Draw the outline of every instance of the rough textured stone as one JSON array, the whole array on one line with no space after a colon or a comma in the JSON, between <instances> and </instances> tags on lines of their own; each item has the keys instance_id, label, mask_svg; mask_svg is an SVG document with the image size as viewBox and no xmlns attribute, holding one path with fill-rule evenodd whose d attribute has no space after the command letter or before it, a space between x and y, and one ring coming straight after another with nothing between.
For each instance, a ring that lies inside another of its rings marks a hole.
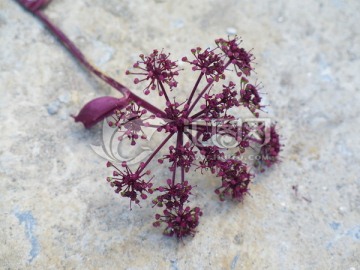
<instances>
[{"instance_id":1,"label":"rough textured stone","mask_svg":"<svg viewBox=\"0 0 360 270\"><path fill-rule=\"evenodd\" d=\"M212 46L214 39L236 33L243 37L245 46L257 56L257 75L264 85L270 116L278 120L285 146L280 165L258 177L244 203L219 202L213 192L218 180L193 174L199 189L195 194L195 201L204 211L197 236L180 243L162 236L152 225L154 210L148 205L128 211L128 201L117 197L104 180L109 173L103 160L92 151L90 145L100 141L101 126L86 131L80 124L75 124L70 116L78 111L84 103L97 96L117 93L91 76L79 66L37 20L11 0L1 0L0 5L0 127L1 131L0 152L0 269L280 269L360 269L360 180L359 176L360 150L360 86L360 28L358 22L360 2L336 0L326 1L247 1L212 1L148 0L121 1L115 0L53 1L44 12L70 36L93 63L125 84L132 85L131 79L123 74L140 53L163 48L172 52L174 59L188 54L194 46ZM178 96L193 84L192 80L182 77ZM156 98L149 98L156 104Z\"/></svg>"}]
</instances>

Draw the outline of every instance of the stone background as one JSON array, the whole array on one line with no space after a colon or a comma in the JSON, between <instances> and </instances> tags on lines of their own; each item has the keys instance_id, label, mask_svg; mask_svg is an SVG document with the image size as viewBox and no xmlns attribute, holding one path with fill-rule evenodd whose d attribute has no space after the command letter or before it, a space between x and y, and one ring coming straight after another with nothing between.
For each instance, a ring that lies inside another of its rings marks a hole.
<instances>
[{"instance_id":1,"label":"stone background","mask_svg":"<svg viewBox=\"0 0 360 270\"><path fill-rule=\"evenodd\" d=\"M157 48L171 51L174 59L188 55L191 47L212 45L214 39L237 33L244 39L243 45L256 55L258 79L263 83L270 117L278 121L285 147L280 165L258 177L251 187L251 193L242 204L218 201L213 191L217 184L216 179L193 175L198 188L193 199L204 211L197 236L180 243L161 235L160 230L151 226L155 212L149 204L129 211L128 201L118 197L104 180L110 172L105 166L105 162L91 150L90 145L101 141L101 125L87 131L69 117L76 114L84 103L95 97L118 94L86 72L69 55L36 19L11 0L0 0L0 244L0 269L286 269L360 269L360 179L359 175L360 151L360 101L359 90L360 52L359 1L343 0L316 1L204 0L191 1L169 0L86 0L82 1L54 0L44 11L83 51L98 67L127 85L133 85L124 72L135 60L138 54ZM194 83L189 77L181 77L180 82L183 90ZM296 194L292 186L299 188Z\"/></svg>"}]
</instances>

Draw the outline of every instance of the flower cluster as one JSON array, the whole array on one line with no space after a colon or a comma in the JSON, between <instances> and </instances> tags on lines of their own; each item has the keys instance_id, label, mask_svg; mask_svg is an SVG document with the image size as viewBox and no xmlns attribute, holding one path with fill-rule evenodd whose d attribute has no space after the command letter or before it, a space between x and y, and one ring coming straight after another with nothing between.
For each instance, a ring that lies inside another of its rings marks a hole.
<instances>
[{"instance_id":1,"label":"flower cluster","mask_svg":"<svg viewBox=\"0 0 360 270\"><path fill-rule=\"evenodd\" d=\"M259 149L259 155L264 158L256 161L253 165L260 167L272 165L277 159L281 148L278 134L273 126L269 131L259 125L255 125L257 129L252 131L252 126L247 123L240 123L230 109L235 108L247 108L256 118L263 107L258 87L248 81L253 69L251 65L253 55L241 48L238 38L228 40L220 39L216 40L217 48L203 50L199 48L190 50L195 60L183 57L182 61L191 65L194 72L198 73L198 77L188 99L182 102L170 101L169 94L177 85L174 77L180 73L175 61L170 60L170 55L155 50L148 56L140 55L141 61L134 63L134 68L142 72L126 71L128 75L137 75L134 84L149 81L145 88L145 94L149 94L150 90L157 90L164 99L165 110L154 109L152 105L134 95L129 94L129 105L115 110L115 114L109 124L119 129L121 139L127 135L133 145L137 139L147 139L142 128L147 127L155 128L157 132L162 133L167 137L143 163L133 173L128 166L123 164L123 172L116 170L113 177L109 180L119 193L138 204L139 198L146 199L148 194L159 193L152 201L154 206L163 208L161 215L156 213L154 227L165 225L164 234L181 238L188 235L194 235L202 213L199 207L190 207L189 202L193 186L186 180L191 168L200 169L201 173L208 171L221 179L221 184L215 191L222 202L227 197L241 202L249 190L249 185L254 175L250 174L250 166L244 162L236 159L248 149ZM144 169L153 161L155 156L161 156L156 160L161 164L168 164L171 177L167 179L166 184L152 188L153 176L149 181L142 180L149 172L143 173ZM220 80L224 81L226 77L225 73L233 70L239 78L239 83L232 81L221 83L218 93ZM149 123L156 118L161 119L163 124ZM225 158L231 149L235 150L231 158ZM168 144L169 153L163 153L162 149ZM175 143L170 143L171 137L176 137ZM232 140L230 145L225 142L228 137ZM152 113L150 117L146 116L148 112ZM270 140L263 144L270 135ZM269 155L271 160L265 160ZM203 157L198 159L198 155ZM234 70L229 69L233 66Z\"/></svg>"},{"instance_id":2,"label":"flower cluster","mask_svg":"<svg viewBox=\"0 0 360 270\"><path fill-rule=\"evenodd\" d=\"M163 215L159 214L155 215L156 221L152 224L156 227L160 227L161 223L165 223L166 227L164 230L164 235L171 236L175 235L178 239L182 239L183 237L190 236L194 236L196 232L196 228L199 223L199 217L202 216L202 212L199 207L195 207L191 209L189 206L184 208L180 207L170 211L166 209L163 211Z\"/></svg>"},{"instance_id":3,"label":"flower cluster","mask_svg":"<svg viewBox=\"0 0 360 270\"><path fill-rule=\"evenodd\" d=\"M171 102L167 91L171 90L176 87L177 83L174 78L179 72L176 62L169 59L169 55L155 50L148 56L140 55L140 60L133 65L136 70L140 68L141 72L133 72L127 71L126 74L139 76L133 81L137 84L141 82L150 81L145 88L145 94L149 94L150 90L157 90L165 99L165 108L162 112L156 111L144 101L138 102L133 99L128 107L115 111L115 119L108 124L115 126L134 143L136 139L146 139L145 135L139 136L142 131L142 127L154 127L160 133L168 134L166 138L151 155L133 174L125 164L125 174L115 173L121 176L120 180L111 178L112 185L116 186L118 191L123 190L123 194L138 203L137 195L143 198L155 191L160 193L153 201L154 206L165 208L161 215L156 213L154 226L166 225L164 234L181 238L187 235L194 235L196 226L202 213L199 207L192 208L188 205L192 187L184 178L192 167L198 168L201 172L208 171L221 179L221 184L215 191L222 201L227 197L241 201L249 190L249 185L253 177L248 164L234 158L225 158L225 154L229 146L220 143L220 139L226 136L234 139L232 148L236 149L235 157L241 155L248 148L256 149L256 145L260 145L259 156L264 157L271 156L270 160L261 159L256 161L255 166L262 167L262 165L271 166L278 157L281 147L278 134L273 126L269 131L259 128L255 132L262 140L248 136L254 132L247 123L239 123L235 115L230 113L230 109L238 107L246 108L257 117L262 107L260 94L256 85L250 83L248 78L251 74L252 68L251 64L253 55L241 48L239 40L236 38L228 40L220 39L216 40L217 48L203 50L199 47L191 50L194 60L183 56L182 61L191 65L193 71L199 73L198 78L187 100L181 103L175 101ZM168 163L172 177L166 181L166 186L161 185L153 189L150 181L139 180L145 175L140 174L150 163L156 155L160 155L161 150L176 133L176 143L170 145L168 154L163 154L157 159L160 164ZM227 72L231 72L231 64L240 80L238 86L233 80L221 85L221 91L216 93L216 85L220 80L225 80ZM166 122L161 125L151 125L146 122L159 117ZM143 116L149 111L153 113L150 118ZM267 144L262 144L267 136L271 137ZM205 85L200 88L200 82L205 77ZM212 140L219 140L215 145L211 145ZM202 156L198 162L197 153ZM205 104L197 104L203 99ZM175 176L178 170L181 177ZM198 112L192 112L198 107Z\"/></svg>"},{"instance_id":4,"label":"flower cluster","mask_svg":"<svg viewBox=\"0 0 360 270\"><path fill-rule=\"evenodd\" d=\"M248 191L248 186L252 177L252 176L248 171L247 165L243 163L239 160L232 159L228 159L228 160L218 163L219 171L218 176L220 176L222 180L221 186L214 191L218 194L221 201L225 200L225 196L230 196L234 199L239 200L237 201L242 201L244 196Z\"/></svg>"},{"instance_id":5,"label":"flower cluster","mask_svg":"<svg viewBox=\"0 0 360 270\"><path fill-rule=\"evenodd\" d=\"M230 60L231 62L234 66L238 76L240 77L243 73L247 76L249 76L253 68L251 67L251 63L253 59L253 55L250 53L245 51L245 49L239 46L239 41L237 38L229 40L226 40L221 38L214 41L217 45L224 53Z\"/></svg>"},{"instance_id":6,"label":"flower cluster","mask_svg":"<svg viewBox=\"0 0 360 270\"><path fill-rule=\"evenodd\" d=\"M257 118L259 114L257 111L261 109L262 105L261 104L261 97L259 93L258 88L252 84L244 77L242 77L241 80L240 101L243 105L249 109Z\"/></svg>"},{"instance_id":7,"label":"flower cluster","mask_svg":"<svg viewBox=\"0 0 360 270\"><path fill-rule=\"evenodd\" d=\"M166 54L157 50L153 50L153 52L148 56L140 55L141 61L137 61L133 66L133 68L141 70L138 72L134 72L126 71L126 74L130 74L143 76L146 77L142 79L136 78L134 79L134 83L137 84L143 81L151 80L144 90L144 92L147 96L151 90L159 89L159 96L166 94L163 88L163 84L167 84L171 88L177 87L177 82L174 77L179 75L178 67L176 62L169 60L170 54Z\"/></svg>"},{"instance_id":8,"label":"flower cluster","mask_svg":"<svg viewBox=\"0 0 360 270\"><path fill-rule=\"evenodd\" d=\"M188 198L191 193L192 186L188 185L188 181L184 181L183 183L179 183L173 184L172 180L168 178L167 182L167 186L161 186L155 189L155 191L161 192L163 194L158 196L153 201L154 205L161 207L165 205L166 209L171 210L174 208L184 207L184 205L188 200Z\"/></svg>"},{"instance_id":9,"label":"flower cluster","mask_svg":"<svg viewBox=\"0 0 360 270\"><path fill-rule=\"evenodd\" d=\"M192 187L187 181L180 183L175 183L172 179L167 179L167 186L160 186L154 190L162 193L153 200L154 206L165 207L162 215L158 214L154 215L156 220L153 224L155 227L159 227L162 223L166 225L164 231L164 235L171 236L175 235L180 238L190 235L195 236L196 228L199 222L199 217L203 214L198 206L192 209L188 206L185 206L191 193Z\"/></svg>"},{"instance_id":10,"label":"flower cluster","mask_svg":"<svg viewBox=\"0 0 360 270\"><path fill-rule=\"evenodd\" d=\"M199 162L199 168L201 168L201 170L210 170L212 174L216 173L216 168L218 167L218 163L222 161L224 158L224 153L220 152L220 148L216 146L208 146L206 147L202 147L200 152L203 156L203 160Z\"/></svg>"},{"instance_id":11,"label":"flower cluster","mask_svg":"<svg viewBox=\"0 0 360 270\"><path fill-rule=\"evenodd\" d=\"M153 114L148 117L144 116L147 114L147 110L142 108L132 101L125 109L121 110L115 110L111 120L107 121L109 126L118 128L118 131L120 134L118 138L120 142L126 137L131 141L131 145L135 145L137 139L141 138L142 139L147 139L147 137L143 129L143 128L148 126L149 124L147 120L156 118Z\"/></svg>"},{"instance_id":12,"label":"flower cluster","mask_svg":"<svg viewBox=\"0 0 360 270\"><path fill-rule=\"evenodd\" d=\"M254 164L255 166L260 168L261 171L265 171L264 166L269 167L273 166L275 163L279 162L279 156L282 146L280 141L280 137L275 128L275 125L271 125L268 129L263 128L264 133L263 134L264 139L262 140L264 141L259 153L260 157L260 159Z\"/></svg>"},{"instance_id":13,"label":"flower cluster","mask_svg":"<svg viewBox=\"0 0 360 270\"><path fill-rule=\"evenodd\" d=\"M140 202L138 196L145 200L147 197L146 193L151 194L153 193L151 179L147 182L142 179L145 175L150 175L151 171L149 170L143 173L142 172L141 166L134 172L130 169L128 165L124 162L120 165L124 168L122 170L118 168L113 164L111 162L107 162L107 167L112 167L115 169L112 177L108 177L107 180L111 186L116 188L115 191L116 193L120 193L122 197L126 197L130 198L130 208L131 206L131 202L135 202L137 205Z\"/></svg>"},{"instance_id":14,"label":"flower cluster","mask_svg":"<svg viewBox=\"0 0 360 270\"><path fill-rule=\"evenodd\" d=\"M156 197L152 200L154 207L163 208L161 214L156 214L153 226L158 227L165 224L164 235L182 237L195 235L202 211L198 206L191 206L190 198L193 187L187 180L191 168L200 169L201 174L208 170L221 180L221 184L215 191L223 201L227 196L241 202L248 190L253 175L249 173L251 164L235 159L236 155L250 148L254 150L258 149L261 159L254 164L260 168L269 167L278 161L281 149L280 138L274 126L268 127L260 127L256 130L251 130L251 126L245 123L236 125L237 116L229 112L231 108L246 108L257 118L262 107L258 86L248 82L253 70L252 63L253 55L240 46L241 42L238 38L215 39L216 48L203 50L199 47L191 50L193 59L183 56L182 61L190 65L192 70L197 77L187 99L180 102L170 100L169 93L179 85L176 79L182 69L178 68L177 61L170 60L170 55L154 49L148 56L140 54L140 60L133 65L133 71L126 71L126 75L135 75L134 84L145 83L143 93L146 95L155 90L164 98L164 106L160 107L155 106L112 78L95 68L85 57L72 41L39 10L47 4L48 0L17 0L21 5L40 19L74 57L90 72L120 92L124 97L99 97L86 104L74 119L89 128L109 116L108 124L119 132L119 140L130 139L130 147L136 145L137 140L147 138L143 128L152 128L165 138L144 162L134 168L125 162L118 164L108 162L107 166L113 168L113 174L106 179L119 195L130 199L130 209L132 202L139 205L140 199L145 200L151 195ZM154 185L154 177L148 168L153 163L155 156L159 156L158 161L168 165L170 175L165 184ZM240 82L232 81L218 85L227 78L227 73L235 72ZM213 141L225 136L233 139L234 144L220 144ZM169 152L164 154L161 149L170 144ZM238 149L234 156L230 154L231 148ZM160 118L166 124L158 124ZM170 142L172 137L176 137L175 142ZM255 132L259 136L249 136ZM205 100L203 105L198 103ZM198 160L197 155L203 156Z\"/></svg>"},{"instance_id":15,"label":"flower cluster","mask_svg":"<svg viewBox=\"0 0 360 270\"><path fill-rule=\"evenodd\" d=\"M223 91L217 94L205 94L204 97L206 103L199 107L203 110L198 113L202 116L200 118L206 121L210 121L214 119L217 119L221 117L228 118L227 111L231 108L241 106L237 97L238 93L234 86L236 86L231 80L228 85L223 85ZM232 118L234 117L229 117Z\"/></svg>"},{"instance_id":16,"label":"flower cluster","mask_svg":"<svg viewBox=\"0 0 360 270\"><path fill-rule=\"evenodd\" d=\"M216 81L216 83L220 79L225 79L224 69L225 69L224 63L220 55L213 50L206 49L202 53L202 49L199 47L190 50L196 59L191 61L187 57L183 57L182 60L183 62L187 62L193 65L192 70L194 71L198 70L205 75L208 82Z\"/></svg>"},{"instance_id":17,"label":"flower cluster","mask_svg":"<svg viewBox=\"0 0 360 270\"><path fill-rule=\"evenodd\" d=\"M162 164L164 161L164 159L166 159L171 163L170 170L170 171L174 171L178 167L184 168L185 172L188 172L190 168L193 164L193 162L195 159L195 154L198 153L192 149L195 147L188 142L183 145L176 147L172 145L169 147L170 153L166 155L164 155L164 158L158 160L158 162Z\"/></svg>"}]
</instances>

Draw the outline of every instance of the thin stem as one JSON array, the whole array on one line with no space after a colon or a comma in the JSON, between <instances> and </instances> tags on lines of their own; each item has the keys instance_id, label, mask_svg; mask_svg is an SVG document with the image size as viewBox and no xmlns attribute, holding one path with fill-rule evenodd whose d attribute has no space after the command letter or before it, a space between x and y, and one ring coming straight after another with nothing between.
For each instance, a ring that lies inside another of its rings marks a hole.
<instances>
[{"instance_id":1,"label":"thin stem","mask_svg":"<svg viewBox=\"0 0 360 270\"><path fill-rule=\"evenodd\" d=\"M190 117L190 118L194 120L198 117L202 115L206 110L207 109L204 109L195 114Z\"/></svg>"},{"instance_id":2,"label":"thin stem","mask_svg":"<svg viewBox=\"0 0 360 270\"><path fill-rule=\"evenodd\" d=\"M176 172L177 166L177 162L174 162L174 168L172 176L172 186L176 185L175 184Z\"/></svg>"},{"instance_id":3,"label":"thin stem","mask_svg":"<svg viewBox=\"0 0 360 270\"><path fill-rule=\"evenodd\" d=\"M165 112L159 109L153 105L147 102L138 96L131 92L129 94L129 99L133 100L136 104L148 110L156 116L160 118L167 118L167 116Z\"/></svg>"},{"instance_id":4,"label":"thin stem","mask_svg":"<svg viewBox=\"0 0 360 270\"><path fill-rule=\"evenodd\" d=\"M200 93L196 99L192 104L190 108L187 113L187 115L189 115L196 105L200 99L213 83L213 82L209 83L208 83Z\"/></svg>"},{"instance_id":5,"label":"thin stem","mask_svg":"<svg viewBox=\"0 0 360 270\"><path fill-rule=\"evenodd\" d=\"M177 133L177 135L176 148L179 149L179 148L182 144L183 129L179 129ZM175 184L175 180L176 172L178 165L177 167L177 162L174 162L174 169L172 179L172 183L173 187Z\"/></svg>"},{"instance_id":6,"label":"thin stem","mask_svg":"<svg viewBox=\"0 0 360 270\"><path fill-rule=\"evenodd\" d=\"M157 82L159 83L161 89L168 104L171 104L170 100L164 87L161 81ZM174 108L171 106L169 107L172 112L174 112Z\"/></svg>"},{"instance_id":7,"label":"thin stem","mask_svg":"<svg viewBox=\"0 0 360 270\"><path fill-rule=\"evenodd\" d=\"M164 112L146 101L142 99L129 90L129 89L112 78L106 75L102 72L93 66L85 57L82 53L70 39L41 12L42 11L37 10L32 13L39 18L47 27L50 31L50 32L54 34L70 53L92 73L105 82L116 89L123 94L123 95L137 103L138 105L147 109L159 117L164 117L166 116L165 112Z\"/></svg>"},{"instance_id":8,"label":"thin stem","mask_svg":"<svg viewBox=\"0 0 360 270\"><path fill-rule=\"evenodd\" d=\"M150 162L153 158L161 149L174 134L175 133L171 133L157 148L151 155L147 160L145 163L143 163L141 167L142 167L139 171L140 174Z\"/></svg>"},{"instance_id":9,"label":"thin stem","mask_svg":"<svg viewBox=\"0 0 360 270\"><path fill-rule=\"evenodd\" d=\"M184 183L185 179L185 170L184 166L181 166L181 183ZM179 142L180 140L179 144L182 145L183 145L183 128L180 133L180 138Z\"/></svg>"},{"instance_id":10,"label":"thin stem","mask_svg":"<svg viewBox=\"0 0 360 270\"><path fill-rule=\"evenodd\" d=\"M200 151L204 148L201 144L199 146L199 142L198 144L196 138L195 140L192 134L188 132L184 132L184 133L190 140Z\"/></svg>"},{"instance_id":11,"label":"thin stem","mask_svg":"<svg viewBox=\"0 0 360 270\"><path fill-rule=\"evenodd\" d=\"M188 105L190 105L193 97L201 80L204 74L204 73L201 72L200 76L199 76L193 89L192 90L192 91L187 102Z\"/></svg>"},{"instance_id":12,"label":"thin stem","mask_svg":"<svg viewBox=\"0 0 360 270\"><path fill-rule=\"evenodd\" d=\"M194 102L191 106L188 112L188 116L190 113L194 108L200 99L208 89L213 83L214 82L209 82L211 83L208 83L198 96ZM224 70L231 64L231 60L230 60L225 64L224 69Z\"/></svg>"},{"instance_id":13,"label":"thin stem","mask_svg":"<svg viewBox=\"0 0 360 270\"><path fill-rule=\"evenodd\" d=\"M192 130L201 131L203 132L209 129L210 128L212 128L212 126L201 125L195 124L197 125L190 125L185 127Z\"/></svg>"},{"instance_id":14,"label":"thin stem","mask_svg":"<svg viewBox=\"0 0 360 270\"><path fill-rule=\"evenodd\" d=\"M72 55L80 62L91 72L98 77L119 91L127 97L130 91L127 87L126 87L113 79L104 74L92 65L85 57L82 53L70 39L56 26L40 11L35 11L33 14L37 16L48 28L59 40Z\"/></svg>"},{"instance_id":15,"label":"thin stem","mask_svg":"<svg viewBox=\"0 0 360 270\"><path fill-rule=\"evenodd\" d=\"M111 166L115 168L116 170L121 172L121 169L120 171L118 167L117 167L112 163L111 162Z\"/></svg>"},{"instance_id":16,"label":"thin stem","mask_svg":"<svg viewBox=\"0 0 360 270\"><path fill-rule=\"evenodd\" d=\"M166 100L166 101L170 103L170 101L166 91L161 81L158 81L159 84L162 92L163 92L164 96Z\"/></svg>"}]
</instances>

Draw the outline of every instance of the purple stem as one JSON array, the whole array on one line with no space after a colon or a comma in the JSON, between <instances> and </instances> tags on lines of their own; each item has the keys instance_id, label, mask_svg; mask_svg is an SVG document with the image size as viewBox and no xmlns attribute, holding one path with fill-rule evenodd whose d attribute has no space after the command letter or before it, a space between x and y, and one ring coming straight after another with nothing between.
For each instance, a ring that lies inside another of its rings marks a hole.
<instances>
[{"instance_id":1,"label":"purple stem","mask_svg":"<svg viewBox=\"0 0 360 270\"><path fill-rule=\"evenodd\" d=\"M151 155L147 160L146 162L142 164L141 169L139 171L140 174L150 162L153 158L161 149L174 134L175 133L171 133L157 148Z\"/></svg>"},{"instance_id":2,"label":"purple stem","mask_svg":"<svg viewBox=\"0 0 360 270\"><path fill-rule=\"evenodd\" d=\"M176 148L179 149L179 148L182 144L183 129L179 129L177 133L177 135ZM178 165L177 167L177 162L174 162L174 169L172 179L172 184L174 187L175 183L176 172Z\"/></svg>"},{"instance_id":3,"label":"purple stem","mask_svg":"<svg viewBox=\"0 0 360 270\"><path fill-rule=\"evenodd\" d=\"M92 65L90 63L81 52L69 38L57 27L39 10L34 11L33 14L39 18L48 28L60 41L71 54L81 63L92 73L105 82L116 89L120 92L127 98L134 101L140 106L148 110L154 114L159 117L166 117L166 113L144 100L139 97L129 90L129 89L112 78L106 75L100 71Z\"/></svg>"},{"instance_id":4,"label":"purple stem","mask_svg":"<svg viewBox=\"0 0 360 270\"><path fill-rule=\"evenodd\" d=\"M181 183L184 183L185 179L185 170L184 166L181 166ZM183 145L183 128L180 133L179 144L179 145Z\"/></svg>"},{"instance_id":5,"label":"purple stem","mask_svg":"<svg viewBox=\"0 0 360 270\"><path fill-rule=\"evenodd\" d=\"M193 88L189 98L187 102L187 103L189 106L192 100L193 96L194 95L201 80L204 74L204 73L201 72L201 73L198 79L197 80L195 85L194 88Z\"/></svg>"},{"instance_id":6,"label":"purple stem","mask_svg":"<svg viewBox=\"0 0 360 270\"><path fill-rule=\"evenodd\" d=\"M213 82L209 83L208 83L201 92L193 103L189 109L187 113L187 115L189 115L196 105L200 99L212 84Z\"/></svg>"},{"instance_id":7,"label":"purple stem","mask_svg":"<svg viewBox=\"0 0 360 270\"><path fill-rule=\"evenodd\" d=\"M195 140L192 134L188 132L184 132L185 134L196 147L201 151L204 147L198 144L196 138Z\"/></svg>"},{"instance_id":8,"label":"purple stem","mask_svg":"<svg viewBox=\"0 0 360 270\"><path fill-rule=\"evenodd\" d=\"M170 103L170 101L166 91L161 81L158 81L158 82L163 93L166 100L166 101Z\"/></svg>"},{"instance_id":9,"label":"purple stem","mask_svg":"<svg viewBox=\"0 0 360 270\"><path fill-rule=\"evenodd\" d=\"M194 120L198 117L202 115L206 110L207 109L204 109L195 114L190 117L190 118Z\"/></svg>"},{"instance_id":10,"label":"purple stem","mask_svg":"<svg viewBox=\"0 0 360 270\"><path fill-rule=\"evenodd\" d=\"M190 126L185 126L189 129L203 132L209 129L209 126L203 125L188 125ZM210 126L211 128L213 127L211 126Z\"/></svg>"},{"instance_id":11,"label":"purple stem","mask_svg":"<svg viewBox=\"0 0 360 270\"><path fill-rule=\"evenodd\" d=\"M130 91L123 85L119 83L113 79L105 75L94 67L88 61L82 53L68 37L57 27L40 11L35 11L33 14L37 16L48 28L61 42L72 55L80 62L91 72L126 96L128 96Z\"/></svg>"},{"instance_id":12,"label":"purple stem","mask_svg":"<svg viewBox=\"0 0 360 270\"><path fill-rule=\"evenodd\" d=\"M200 99L212 84L214 82L209 82L211 83L208 83L198 96L194 102L191 106L187 114L189 115L190 113L194 108ZM231 64L231 60L230 60L225 64L224 69L225 71L227 67Z\"/></svg>"},{"instance_id":13,"label":"purple stem","mask_svg":"<svg viewBox=\"0 0 360 270\"><path fill-rule=\"evenodd\" d=\"M172 178L172 186L176 185L175 184L176 171L177 167L177 162L174 162L174 168Z\"/></svg>"}]
</instances>

